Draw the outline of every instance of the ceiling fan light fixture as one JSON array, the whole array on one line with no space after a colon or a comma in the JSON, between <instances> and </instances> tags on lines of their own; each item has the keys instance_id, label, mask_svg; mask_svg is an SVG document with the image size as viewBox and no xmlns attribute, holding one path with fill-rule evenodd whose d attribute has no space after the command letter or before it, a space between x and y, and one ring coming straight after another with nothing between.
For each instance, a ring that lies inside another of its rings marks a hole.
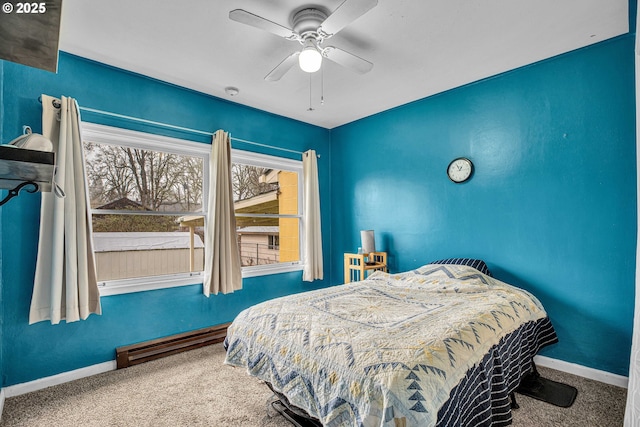
<instances>
[{"instance_id":1,"label":"ceiling fan light fixture","mask_svg":"<svg viewBox=\"0 0 640 427\"><path fill-rule=\"evenodd\" d=\"M312 73L317 71L320 69L322 62L322 54L321 54L313 41L309 39L305 41L303 50L301 52L298 58L300 68L304 71L308 73Z\"/></svg>"}]
</instances>

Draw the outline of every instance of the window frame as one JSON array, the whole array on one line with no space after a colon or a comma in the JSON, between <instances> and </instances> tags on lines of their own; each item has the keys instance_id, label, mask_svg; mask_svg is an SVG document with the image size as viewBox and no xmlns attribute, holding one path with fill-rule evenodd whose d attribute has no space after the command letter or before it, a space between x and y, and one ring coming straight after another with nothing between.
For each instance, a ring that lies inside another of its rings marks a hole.
<instances>
[{"instance_id":1,"label":"window frame","mask_svg":"<svg viewBox=\"0 0 640 427\"><path fill-rule=\"evenodd\" d=\"M231 162L260 167L290 171L297 173L298 181L298 215L284 214L236 214L236 217L265 217L282 218L297 218L299 230L299 261L282 262L271 264L242 267L242 274L243 278L297 271L302 271L304 266L303 253L304 243L305 239L303 221L303 175L302 160L296 160L259 153L251 152L232 148L231 157Z\"/></svg>"},{"instance_id":2,"label":"window frame","mask_svg":"<svg viewBox=\"0 0 640 427\"><path fill-rule=\"evenodd\" d=\"M209 160L211 152L211 143L198 142L145 132L87 122L82 122L82 139L91 142L149 150L167 152L179 155L203 157L202 212L161 212L166 215L204 215L206 225L210 181ZM303 270L304 227L303 222L303 177L302 160L296 160L231 148L231 162L296 172L298 177L298 215L272 215L276 217L291 217L299 219L299 260L265 265L242 267L243 278L299 271ZM203 283L204 271L191 272L123 279L110 280L98 282L101 296L107 296L177 287ZM132 214L132 211L106 210L91 209L91 214ZM264 216L269 214L239 214L239 216Z\"/></svg>"},{"instance_id":3,"label":"window frame","mask_svg":"<svg viewBox=\"0 0 640 427\"><path fill-rule=\"evenodd\" d=\"M141 213L137 211L105 210L91 209L91 215L98 214L127 214L156 215L201 215L207 218L207 204L209 189L209 159L211 151L211 145L209 144L127 129L87 122L82 122L82 140L103 144L128 147L153 151L161 151L179 155L185 155L203 158L202 210L198 212L179 212L165 211L157 213ZM201 283L204 276L204 271L160 275L121 279L98 281L98 285L101 296L106 296L191 285Z\"/></svg>"}]
</instances>

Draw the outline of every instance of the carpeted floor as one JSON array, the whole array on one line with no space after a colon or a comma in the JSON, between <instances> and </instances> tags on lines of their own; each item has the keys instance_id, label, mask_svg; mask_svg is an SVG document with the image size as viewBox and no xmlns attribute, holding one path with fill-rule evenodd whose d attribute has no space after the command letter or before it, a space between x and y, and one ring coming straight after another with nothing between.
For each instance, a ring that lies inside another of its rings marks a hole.
<instances>
[{"instance_id":1,"label":"carpeted floor","mask_svg":"<svg viewBox=\"0 0 640 427\"><path fill-rule=\"evenodd\" d=\"M291 427L290 423L272 410L267 410L267 400L272 396L267 387L241 370L223 364L225 350L218 344L125 369L105 373L27 394L6 399L0 426L6 427L147 426L228 426ZM540 372L544 377L573 385L578 389L578 396L572 407L564 409L520 395L516 398L521 408L513 411L515 427L547 427L568 426L609 427L622 426L626 395L625 389L540 367Z\"/></svg>"}]
</instances>

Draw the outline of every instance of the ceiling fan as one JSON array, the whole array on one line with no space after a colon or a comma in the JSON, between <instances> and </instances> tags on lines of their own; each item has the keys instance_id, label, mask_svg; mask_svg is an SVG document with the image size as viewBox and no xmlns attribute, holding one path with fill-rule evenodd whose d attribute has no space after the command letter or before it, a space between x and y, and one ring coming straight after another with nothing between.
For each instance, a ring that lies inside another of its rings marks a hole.
<instances>
[{"instance_id":1,"label":"ceiling fan","mask_svg":"<svg viewBox=\"0 0 640 427\"><path fill-rule=\"evenodd\" d=\"M371 70L374 64L353 54L333 46L322 47L323 42L331 37L355 20L377 5L378 0L345 0L333 13L327 14L318 6L306 7L294 13L291 20L292 29L286 27L241 9L232 10L228 15L231 20L255 27L290 40L299 42L303 47L301 51L294 52L277 65L264 79L268 81L276 81L286 74L297 61L302 70L310 73L318 71L321 66L323 57L354 71L363 74Z\"/></svg>"}]
</instances>

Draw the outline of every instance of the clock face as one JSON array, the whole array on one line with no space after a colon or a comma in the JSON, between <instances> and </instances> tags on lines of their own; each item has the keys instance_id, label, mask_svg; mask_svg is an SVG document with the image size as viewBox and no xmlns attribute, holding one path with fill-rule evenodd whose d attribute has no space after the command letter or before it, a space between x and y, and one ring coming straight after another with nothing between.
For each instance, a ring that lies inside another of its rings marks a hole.
<instances>
[{"instance_id":1,"label":"clock face","mask_svg":"<svg viewBox=\"0 0 640 427\"><path fill-rule=\"evenodd\" d=\"M448 166L447 173L449 177L453 182L457 183L461 183L469 179L473 171L473 166L472 162L468 159L464 158L457 158L452 161Z\"/></svg>"}]
</instances>

